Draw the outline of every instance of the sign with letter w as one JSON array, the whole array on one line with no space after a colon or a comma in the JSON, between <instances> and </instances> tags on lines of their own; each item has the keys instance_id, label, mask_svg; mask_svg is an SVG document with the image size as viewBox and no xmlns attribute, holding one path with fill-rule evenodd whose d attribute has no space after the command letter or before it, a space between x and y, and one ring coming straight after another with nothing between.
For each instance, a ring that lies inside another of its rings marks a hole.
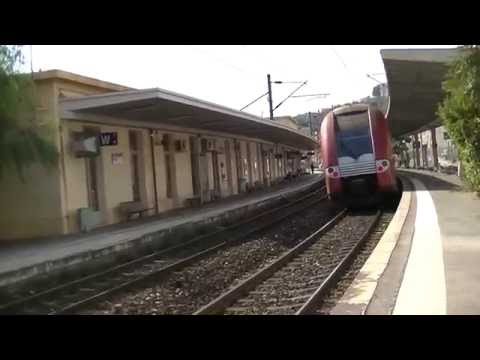
<instances>
[{"instance_id":1,"label":"sign with letter w","mask_svg":"<svg viewBox=\"0 0 480 360\"><path fill-rule=\"evenodd\" d=\"M99 136L99 141L101 146L111 146L116 145L118 144L118 140L117 133L115 132L104 132L106 133L101 133Z\"/></svg>"}]
</instances>

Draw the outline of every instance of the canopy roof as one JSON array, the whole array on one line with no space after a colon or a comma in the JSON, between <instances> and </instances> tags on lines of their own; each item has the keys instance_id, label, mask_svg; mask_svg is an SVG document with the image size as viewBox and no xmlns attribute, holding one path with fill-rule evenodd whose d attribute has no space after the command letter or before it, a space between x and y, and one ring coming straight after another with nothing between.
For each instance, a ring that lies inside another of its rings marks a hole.
<instances>
[{"instance_id":1,"label":"canopy roof","mask_svg":"<svg viewBox=\"0 0 480 360\"><path fill-rule=\"evenodd\" d=\"M152 89L120 91L106 94L67 98L60 101L64 112L69 112L109 116L141 122L161 123L169 125L236 134L265 140L270 142L283 144L305 150L314 149L316 144L315 140L289 127L243 112L184 95L157 88Z\"/></svg>"},{"instance_id":2,"label":"canopy roof","mask_svg":"<svg viewBox=\"0 0 480 360\"><path fill-rule=\"evenodd\" d=\"M389 119L392 136L399 136L441 125L436 114L439 104L443 99L442 83L446 74L448 64L460 54L461 50L456 48L454 49L395 49L381 50L381 54L385 67L389 90L390 102L387 117Z\"/></svg>"}]
</instances>

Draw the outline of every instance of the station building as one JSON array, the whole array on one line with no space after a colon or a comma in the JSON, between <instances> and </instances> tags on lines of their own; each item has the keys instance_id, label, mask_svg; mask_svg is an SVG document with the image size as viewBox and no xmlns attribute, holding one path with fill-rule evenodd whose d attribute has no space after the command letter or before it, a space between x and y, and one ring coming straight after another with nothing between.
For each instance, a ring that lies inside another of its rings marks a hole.
<instances>
[{"instance_id":1,"label":"station building","mask_svg":"<svg viewBox=\"0 0 480 360\"><path fill-rule=\"evenodd\" d=\"M139 90L58 70L34 73L38 103L36 108L37 118L57 147L60 156L58 166L53 169L46 169L40 165L29 167L22 182L15 174L6 174L0 181L0 240L38 237L75 233L101 226L123 222L135 211L144 210L145 215L156 215L172 209L197 205L264 187L270 186L295 170L306 153L315 149L316 143L313 139L287 126L208 102L157 88L144 90Z\"/></svg>"}]
</instances>

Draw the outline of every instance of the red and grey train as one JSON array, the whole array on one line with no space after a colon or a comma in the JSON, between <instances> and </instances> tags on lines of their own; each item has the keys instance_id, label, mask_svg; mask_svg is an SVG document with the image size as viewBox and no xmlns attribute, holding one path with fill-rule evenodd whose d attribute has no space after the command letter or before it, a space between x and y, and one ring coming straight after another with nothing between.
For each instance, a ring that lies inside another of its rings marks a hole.
<instances>
[{"instance_id":1,"label":"red and grey train","mask_svg":"<svg viewBox=\"0 0 480 360\"><path fill-rule=\"evenodd\" d=\"M331 200L353 206L377 204L384 199L396 195L398 191L399 184L397 180L390 133L386 118L380 110L365 104L355 104L341 107L329 112L322 122L320 134L320 144L328 196Z\"/></svg>"}]
</instances>

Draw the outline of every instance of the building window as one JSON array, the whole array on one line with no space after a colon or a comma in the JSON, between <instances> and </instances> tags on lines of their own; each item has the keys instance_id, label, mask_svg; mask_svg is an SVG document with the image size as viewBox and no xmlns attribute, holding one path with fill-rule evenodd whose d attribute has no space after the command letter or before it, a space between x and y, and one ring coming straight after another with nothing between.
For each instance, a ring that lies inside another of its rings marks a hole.
<instances>
[{"instance_id":1,"label":"building window","mask_svg":"<svg viewBox=\"0 0 480 360\"><path fill-rule=\"evenodd\" d=\"M201 153L203 154L207 152L208 150L208 143L207 139L201 139Z\"/></svg>"},{"instance_id":2,"label":"building window","mask_svg":"<svg viewBox=\"0 0 480 360\"><path fill-rule=\"evenodd\" d=\"M133 201L140 201L140 192L139 169L139 135L140 135L138 131L129 131L130 154L131 158L131 173L132 187Z\"/></svg>"}]
</instances>

